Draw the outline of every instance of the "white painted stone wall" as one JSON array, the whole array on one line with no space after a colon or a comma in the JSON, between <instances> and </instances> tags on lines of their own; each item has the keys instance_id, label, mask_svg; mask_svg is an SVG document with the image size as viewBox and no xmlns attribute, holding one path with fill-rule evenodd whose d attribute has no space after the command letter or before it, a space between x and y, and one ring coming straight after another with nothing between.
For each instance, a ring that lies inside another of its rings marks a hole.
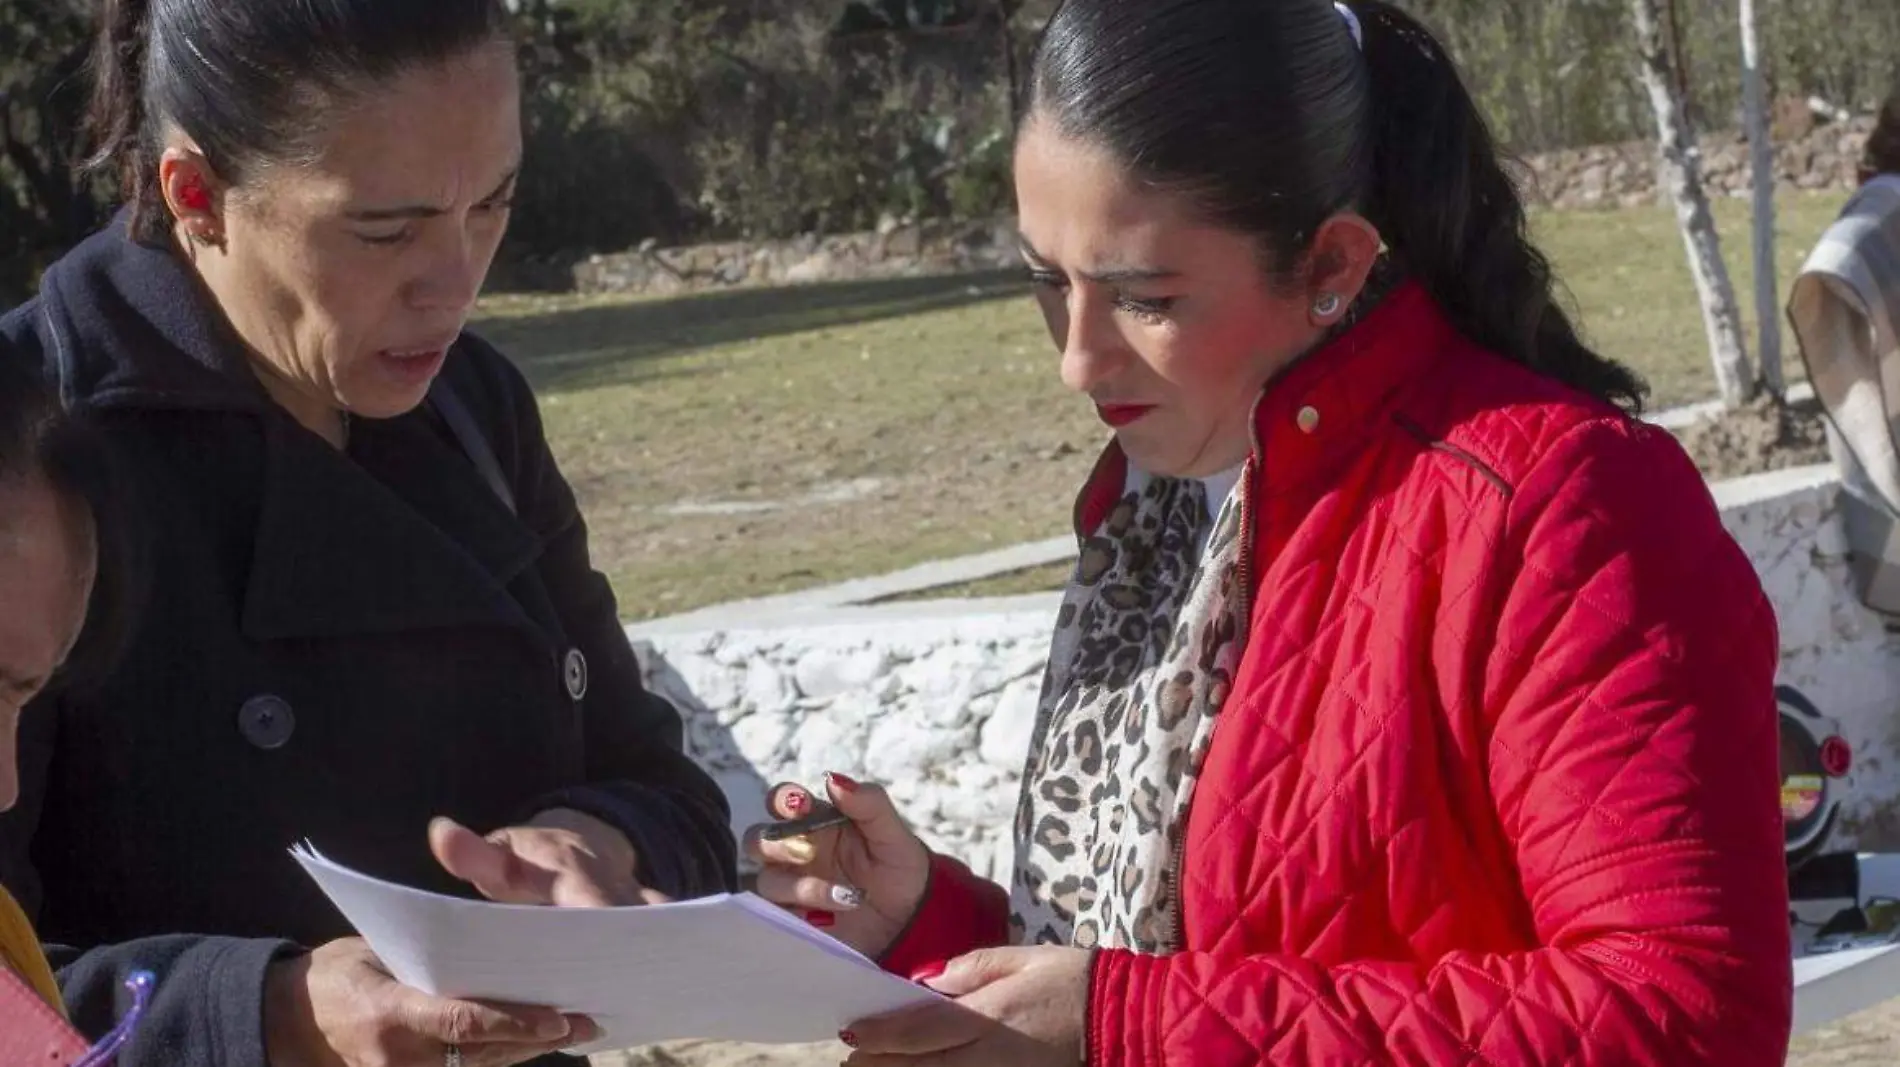
<instances>
[{"instance_id":1,"label":"white painted stone wall","mask_svg":"<svg viewBox=\"0 0 1900 1067\"><path fill-rule=\"evenodd\" d=\"M1012 817L1056 600L1042 596L966 605L939 603L786 613L754 626L692 629L661 623L631 628L652 685L684 709L692 752L717 775L733 804L735 830L763 819L762 794L774 781L795 780L816 786L827 769L886 784L927 841L995 878L1007 877ZM1722 483L1713 487L1728 527L1755 562L1781 619L1782 681L1797 686L1838 722L1857 754L1839 843L1857 839L1862 847L1900 848L1900 642L1857 603L1846 581L1845 546L1833 508L1836 485L1831 469L1817 466Z\"/></svg>"},{"instance_id":2,"label":"white painted stone wall","mask_svg":"<svg viewBox=\"0 0 1900 1067\"><path fill-rule=\"evenodd\" d=\"M1847 565L1847 546L1836 509L1838 483L1831 465L1795 469L1719 483L1712 487L1728 528L1750 556L1777 611L1782 651L1780 682L1797 688L1838 724L1855 752L1854 769L1846 785L1843 818L1833 840L1835 846L1889 850L1900 849L1900 638L1888 633L1884 620L1862 607L1852 590Z\"/></svg>"},{"instance_id":3,"label":"white painted stone wall","mask_svg":"<svg viewBox=\"0 0 1900 1067\"><path fill-rule=\"evenodd\" d=\"M956 855L991 877L1007 876L1009 831L1054 614L1046 598L1030 598L991 610L948 617L889 618L876 611L852 621L762 629L635 635L650 685L684 709L690 752L715 774L733 805L735 831L764 819L763 796L770 784L791 779L817 788L828 770L885 785L931 847Z\"/></svg>"}]
</instances>

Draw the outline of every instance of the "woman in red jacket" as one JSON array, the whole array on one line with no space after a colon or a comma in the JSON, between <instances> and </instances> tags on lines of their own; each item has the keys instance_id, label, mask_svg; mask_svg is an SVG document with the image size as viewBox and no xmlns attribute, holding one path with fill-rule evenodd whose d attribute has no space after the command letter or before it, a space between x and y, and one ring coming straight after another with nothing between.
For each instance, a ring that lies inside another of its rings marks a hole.
<instances>
[{"instance_id":1,"label":"woman in red jacket","mask_svg":"<svg viewBox=\"0 0 1900 1067\"><path fill-rule=\"evenodd\" d=\"M1071 1067L1718 1065L1780 1067L1790 1030L1791 966L1777 791L1774 618L1751 565L1724 530L1700 475L1669 434L1635 419L1641 383L1588 348L1553 299L1548 263L1526 240L1523 206L1451 61L1425 29L1380 0L1071 0L1051 20L1034 61L1015 161L1023 250L1069 386L1093 402L1115 434L1075 512L1082 556L1061 608L1017 819L1014 883L1006 892L923 847L877 788L832 777L826 790L853 824L791 843L749 846L766 862L760 889L953 1002L851 1026L852 1064ZM781 787L776 812L808 812L812 796Z\"/></svg>"}]
</instances>

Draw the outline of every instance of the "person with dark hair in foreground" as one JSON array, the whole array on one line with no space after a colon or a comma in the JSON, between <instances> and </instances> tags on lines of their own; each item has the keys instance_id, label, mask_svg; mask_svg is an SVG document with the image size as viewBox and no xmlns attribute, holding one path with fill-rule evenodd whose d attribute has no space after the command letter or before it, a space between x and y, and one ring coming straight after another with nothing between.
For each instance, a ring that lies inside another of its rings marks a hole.
<instances>
[{"instance_id":1,"label":"person with dark hair in foreground","mask_svg":"<svg viewBox=\"0 0 1900 1067\"><path fill-rule=\"evenodd\" d=\"M395 983L287 852L304 839L339 861L394 882L524 904L599 906L703 895L735 887L737 854L723 793L685 754L677 710L645 689L608 583L590 564L586 526L548 447L533 394L515 366L464 328L505 229L523 152L516 53L504 0L105 0L95 62L95 165L119 176L126 206L114 223L50 267L37 298L0 319L0 331L70 407L91 417L124 457L151 560L122 660L93 688L38 699L23 720L20 806L0 820L0 879L36 917L79 1029L94 1036L109 1026L129 967L154 971L155 996L122 1067L427 1067L574 1062L555 1051L592 1041L596 1027L553 1011L433 998Z\"/></svg>"},{"instance_id":2,"label":"person with dark hair in foreground","mask_svg":"<svg viewBox=\"0 0 1900 1067\"><path fill-rule=\"evenodd\" d=\"M997 887L924 848L879 788L832 776L825 797L854 822L784 842L748 835L763 893L954 1000L850 1026L851 1065L961 1067L1437 1067L1441 1064L1780 1067L1790 1035L1792 967L1777 789L1776 620L1751 564L1724 528L1700 474L1671 435L1635 419L1640 382L1586 345L1555 300L1549 264L1527 240L1523 205L1449 56L1411 16L1377 0L1066 0L1036 49L1014 158L1023 252L1068 385L1094 405L1114 434L1075 508L1081 556L1061 606L1017 814L1012 885ZM817 797L783 784L769 798L778 817L810 811Z\"/></svg>"},{"instance_id":3,"label":"person with dark hair in foreground","mask_svg":"<svg viewBox=\"0 0 1900 1067\"><path fill-rule=\"evenodd\" d=\"M0 342L0 605L0 757L0 812L10 809L19 797L17 741L22 709L42 693L96 675L106 666L127 610L119 492L104 439L60 407L55 397L19 365ZM0 885L0 969L15 973L57 1010L62 1005L58 987L33 930L12 896Z\"/></svg>"}]
</instances>

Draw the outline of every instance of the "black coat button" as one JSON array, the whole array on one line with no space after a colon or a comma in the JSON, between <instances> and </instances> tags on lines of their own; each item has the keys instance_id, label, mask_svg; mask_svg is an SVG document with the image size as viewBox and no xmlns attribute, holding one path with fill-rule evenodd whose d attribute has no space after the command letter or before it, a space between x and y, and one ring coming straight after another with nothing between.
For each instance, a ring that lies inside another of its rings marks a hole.
<instances>
[{"instance_id":1,"label":"black coat button","mask_svg":"<svg viewBox=\"0 0 1900 1067\"><path fill-rule=\"evenodd\" d=\"M295 730L295 715L289 703L275 695L265 694L252 697L243 703L238 716L238 724L241 735L252 745L263 750L276 750L287 744Z\"/></svg>"},{"instance_id":2,"label":"black coat button","mask_svg":"<svg viewBox=\"0 0 1900 1067\"><path fill-rule=\"evenodd\" d=\"M588 668L586 658L578 648L570 649L566 655L563 670L563 680L570 699L577 702L583 700L588 690Z\"/></svg>"}]
</instances>

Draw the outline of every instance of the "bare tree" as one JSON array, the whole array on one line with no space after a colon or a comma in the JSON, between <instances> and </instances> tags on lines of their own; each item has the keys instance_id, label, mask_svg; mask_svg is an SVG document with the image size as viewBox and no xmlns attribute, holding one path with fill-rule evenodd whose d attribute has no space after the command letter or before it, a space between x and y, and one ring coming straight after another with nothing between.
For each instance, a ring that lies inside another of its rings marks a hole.
<instances>
[{"instance_id":1,"label":"bare tree","mask_svg":"<svg viewBox=\"0 0 1900 1067\"><path fill-rule=\"evenodd\" d=\"M1007 113L1012 139L1016 131L1018 98L1021 90L1016 37L1011 26L1017 10L1021 5L1020 0L997 0L996 11L1001 48L1006 72L1008 96L1006 101Z\"/></svg>"},{"instance_id":2,"label":"bare tree","mask_svg":"<svg viewBox=\"0 0 1900 1067\"><path fill-rule=\"evenodd\" d=\"M1721 401L1732 409L1751 400L1757 383L1750 372L1735 293L1721 254L1720 242L1701 177L1699 162L1671 76L1656 0L1630 0L1637 40L1641 79L1654 109L1659 137L1662 178L1673 199L1704 316Z\"/></svg>"},{"instance_id":3,"label":"bare tree","mask_svg":"<svg viewBox=\"0 0 1900 1067\"><path fill-rule=\"evenodd\" d=\"M1685 125L1693 132L1701 120L1691 68L1691 58L1684 29L1679 0L1662 0L1664 43Z\"/></svg>"},{"instance_id":4,"label":"bare tree","mask_svg":"<svg viewBox=\"0 0 1900 1067\"><path fill-rule=\"evenodd\" d=\"M1753 249L1759 364L1762 386L1778 398L1784 393L1781 358L1780 311L1775 246L1775 157L1758 42L1755 0L1740 0L1739 9L1742 50L1745 121L1751 150Z\"/></svg>"}]
</instances>

